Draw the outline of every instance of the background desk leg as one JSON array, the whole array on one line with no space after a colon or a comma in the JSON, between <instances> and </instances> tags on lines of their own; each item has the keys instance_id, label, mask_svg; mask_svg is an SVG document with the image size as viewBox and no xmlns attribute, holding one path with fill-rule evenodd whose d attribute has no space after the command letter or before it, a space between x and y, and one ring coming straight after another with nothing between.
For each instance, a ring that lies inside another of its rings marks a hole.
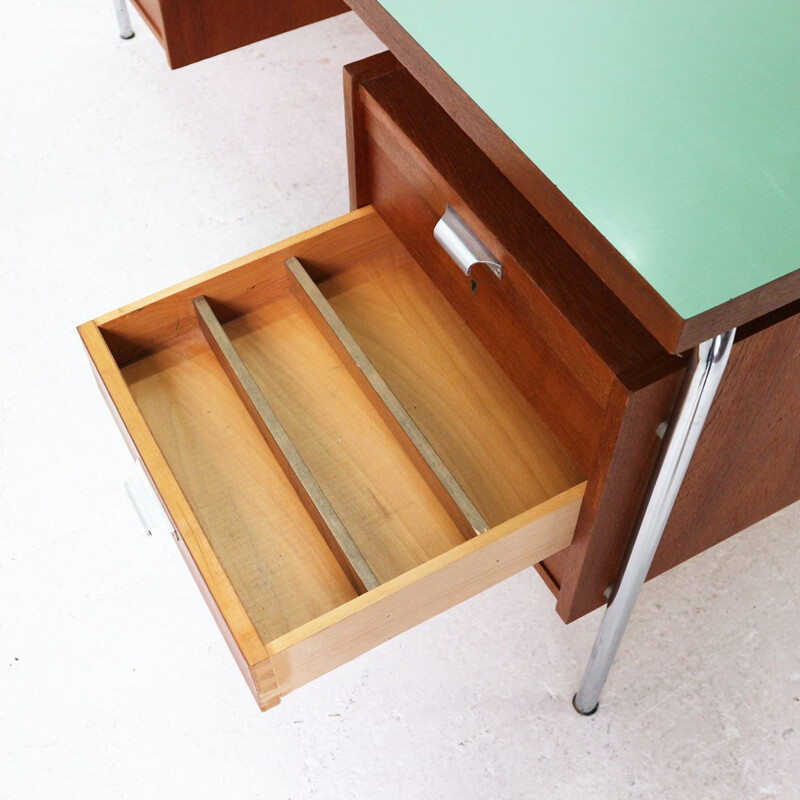
<instances>
[{"instance_id":1,"label":"background desk leg","mask_svg":"<svg viewBox=\"0 0 800 800\"><path fill-rule=\"evenodd\" d=\"M134 32L131 26L126 0L113 0L115 10L121 38L126 40L134 37Z\"/></svg>"},{"instance_id":2,"label":"background desk leg","mask_svg":"<svg viewBox=\"0 0 800 800\"><path fill-rule=\"evenodd\" d=\"M684 381L674 415L670 422L662 449L640 516L637 530L603 617L580 687L573 700L575 710L584 715L591 715L597 710L601 693L634 606L651 564L688 467L732 349L735 333L733 329L699 345L695 350Z\"/></svg>"}]
</instances>

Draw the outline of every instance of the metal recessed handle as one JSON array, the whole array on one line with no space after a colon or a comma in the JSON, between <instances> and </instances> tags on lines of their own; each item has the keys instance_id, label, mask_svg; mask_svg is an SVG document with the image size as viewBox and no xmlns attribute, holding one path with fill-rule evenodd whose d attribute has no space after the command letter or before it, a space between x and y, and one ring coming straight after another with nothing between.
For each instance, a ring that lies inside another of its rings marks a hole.
<instances>
[{"instance_id":1,"label":"metal recessed handle","mask_svg":"<svg viewBox=\"0 0 800 800\"><path fill-rule=\"evenodd\" d=\"M162 504L141 462L137 459L134 467L125 482L125 488L131 502L147 534L151 535L155 532L168 531L177 541L178 537L177 531Z\"/></svg>"},{"instance_id":2,"label":"metal recessed handle","mask_svg":"<svg viewBox=\"0 0 800 800\"><path fill-rule=\"evenodd\" d=\"M474 265L481 263L486 265L498 278L502 278L503 267L497 258L478 238L465 222L448 203L445 212L434 228L434 236L436 240L465 274L469 276Z\"/></svg>"}]
</instances>

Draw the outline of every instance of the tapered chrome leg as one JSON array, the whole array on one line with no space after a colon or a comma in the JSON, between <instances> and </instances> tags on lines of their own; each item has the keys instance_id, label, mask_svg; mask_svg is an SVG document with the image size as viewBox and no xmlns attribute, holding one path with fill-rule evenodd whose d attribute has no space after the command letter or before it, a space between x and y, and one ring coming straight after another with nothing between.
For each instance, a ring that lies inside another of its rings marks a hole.
<instances>
[{"instance_id":1,"label":"tapered chrome leg","mask_svg":"<svg viewBox=\"0 0 800 800\"><path fill-rule=\"evenodd\" d=\"M134 32L131 26L126 0L113 0L115 10L121 38L126 40L134 37Z\"/></svg>"},{"instance_id":2,"label":"tapered chrome leg","mask_svg":"<svg viewBox=\"0 0 800 800\"><path fill-rule=\"evenodd\" d=\"M686 472L728 360L734 339L735 328L706 342L697 347L686 375L674 416L671 420L639 521L636 534L610 598L579 689L573 700L574 708L583 715L591 715L597 710L601 693L634 606L649 569Z\"/></svg>"}]
</instances>

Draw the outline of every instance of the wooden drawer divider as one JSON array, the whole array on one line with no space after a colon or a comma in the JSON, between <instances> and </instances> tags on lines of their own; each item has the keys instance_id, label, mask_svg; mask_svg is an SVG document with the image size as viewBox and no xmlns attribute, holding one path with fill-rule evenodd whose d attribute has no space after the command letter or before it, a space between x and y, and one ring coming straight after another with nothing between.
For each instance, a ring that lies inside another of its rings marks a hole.
<instances>
[{"instance_id":1,"label":"wooden drawer divider","mask_svg":"<svg viewBox=\"0 0 800 800\"><path fill-rule=\"evenodd\" d=\"M295 295L372 404L387 424L466 538L470 538L489 529L488 524L409 414L305 269L299 259L293 257L285 261L289 273L290 285Z\"/></svg>"},{"instance_id":2,"label":"wooden drawer divider","mask_svg":"<svg viewBox=\"0 0 800 800\"><path fill-rule=\"evenodd\" d=\"M465 537L470 538L489 529L488 524L370 360L297 258L290 258L285 262L291 288L305 310L402 446ZM261 434L356 590L360 593L376 588L380 582L295 445L228 335L206 297L202 295L192 300L200 327L209 346Z\"/></svg>"},{"instance_id":3,"label":"wooden drawer divider","mask_svg":"<svg viewBox=\"0 0 800 800\"><path fill-rule=\"evenodd\" d=\"M204 296L193 299L200 327L210 347L246 408L286 475L356 589L362 592L377 587L380 582L368 564L271 407Z\"/></svg>"}]
</instances>

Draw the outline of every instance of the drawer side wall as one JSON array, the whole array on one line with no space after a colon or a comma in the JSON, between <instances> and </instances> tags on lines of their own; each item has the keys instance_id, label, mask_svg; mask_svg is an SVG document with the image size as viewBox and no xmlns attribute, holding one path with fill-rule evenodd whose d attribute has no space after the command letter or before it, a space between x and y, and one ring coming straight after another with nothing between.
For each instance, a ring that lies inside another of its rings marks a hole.
<instances>
[{"instance_id":1,"label":"drawer side wall","mask_svg":"<svg viewBox=\"0 0 800 800\"><path fill-rule=\"evenodd\" d=\"M97 325L90 321L78 329L103 396L132 454L140 459L166 510L180 534L179 549L247 683L256 698L263 694L252 673L252 667L264 661L267 656L266 649L185 499L148 428Z\"/></svg>"}]
</instances>

